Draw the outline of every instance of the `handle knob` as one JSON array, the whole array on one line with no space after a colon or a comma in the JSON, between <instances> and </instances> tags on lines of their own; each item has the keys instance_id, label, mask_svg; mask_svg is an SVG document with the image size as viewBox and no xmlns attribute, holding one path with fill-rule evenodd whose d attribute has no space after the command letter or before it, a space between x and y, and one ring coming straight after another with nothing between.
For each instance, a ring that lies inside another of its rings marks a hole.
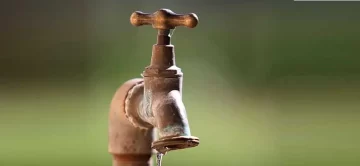
<instances>
[{"instance_id":1,"label":"handle knob","mask_svg":"<svg viewBox=\"0 0 360 166\"><path fill-rule=\"evenodd\" d=\"M153 28L158 29L173 29L177 26L184 26L190 28L195 28L198 23L198 18L196 14L192 13L184 15L180 14L177 14L168 9L161 9L152 14L137 11L131 14L130 20L131 24L135 26L150 25L152 25Z\"/></svg>"}]
</instances>

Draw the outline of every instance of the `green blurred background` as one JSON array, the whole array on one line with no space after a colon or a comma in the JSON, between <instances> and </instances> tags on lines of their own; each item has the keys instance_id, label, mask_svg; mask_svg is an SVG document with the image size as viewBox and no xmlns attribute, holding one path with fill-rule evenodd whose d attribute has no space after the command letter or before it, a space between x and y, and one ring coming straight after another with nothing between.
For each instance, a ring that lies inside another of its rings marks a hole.
<instances>
[{"instance_id":1,"label":"green blurred background","mask_svg":"<svg viewBox=\"0 0 360 166\"><path fill-rule=\"evenodd\" d=\"M191 29L180 27L175 30L172 41L176 49L177 64L184 71L184 84L183 99L187 108L192 134L200 138L202 144L195 148L168 153L164 158L163 166L198 165L287 166L292 165L320 166L351 166L360 165L360 55L360 7L358 3L344 2L270 2L225 0L212 2L203 0L142 1L100 0L84 1L56 0L13 1L0 1L0 42L0 166L54 166L73 165L100 166L111 165L111 157L107 151L108 107L114 92L124 81L137 77L150 62L151 48L156 41L156 31L150 27L134 27L128 22L132 11L153 12L161 8L168 8L178 13L196 13L200 20L198 27Z\"/></svg>"}]
</instances>

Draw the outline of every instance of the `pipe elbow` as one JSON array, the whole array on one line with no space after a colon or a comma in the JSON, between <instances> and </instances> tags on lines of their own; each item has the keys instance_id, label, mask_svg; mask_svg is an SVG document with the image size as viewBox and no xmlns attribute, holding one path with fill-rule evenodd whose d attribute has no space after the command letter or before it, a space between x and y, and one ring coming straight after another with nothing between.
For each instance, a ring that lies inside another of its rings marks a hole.
<instances>
[{"instance_id":1,"label":"pipe elbow","mask_svg":"<svg viewBox=\"0 0 360 166\"><path fill-rule=\"evenodd\" d=\"M133 79L124 83L116 92L111 102L109 116L109 131L108 140L109 138L108 150L113 156L113 162L116 163L123 161L127 161L134 160L142 162L147 163L152 153L151 145L152 139L152 129L147 130L143 130L136 127L129 121L125 112L125 107L129 107L124 103L126 103L126 99L129 95L128 92L138 85L143 84L143 79ZM137 91L136 93L143 94ZM120 164L113 164L118 165Z\"/></svg>"}]
</instances>

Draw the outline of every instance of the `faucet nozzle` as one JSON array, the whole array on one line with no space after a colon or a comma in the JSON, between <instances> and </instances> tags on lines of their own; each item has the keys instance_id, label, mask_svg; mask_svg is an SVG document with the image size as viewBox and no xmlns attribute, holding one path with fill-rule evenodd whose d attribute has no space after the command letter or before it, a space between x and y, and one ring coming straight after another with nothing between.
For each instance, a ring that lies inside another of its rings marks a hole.
<instances>
[{"instance_id":1,"label":"faucet nozzle","mask_svg":"<svg viewBox=\"0 0 360 166\"><path fill-rule=\"evenodd\" d=\"M199 145L199 138L192 136L177 136L173 137L168 137L170 138L164 137L152 143L152 148L157 150L157 151L161 153L165 153L169 151L174 150L182 149L194 147Z\"/></svg>"}]
</instances>

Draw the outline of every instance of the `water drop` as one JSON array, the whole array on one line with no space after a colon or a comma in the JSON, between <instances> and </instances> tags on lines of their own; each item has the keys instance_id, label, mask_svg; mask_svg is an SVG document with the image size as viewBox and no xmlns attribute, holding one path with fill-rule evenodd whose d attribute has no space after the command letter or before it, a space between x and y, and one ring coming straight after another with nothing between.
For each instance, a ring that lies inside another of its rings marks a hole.
<instances>
[{"instance_id":1,"label":"water drop","mask_svg":"<svg viewBox=\"0 0 360 166\"><path fill-rule=\"evenodd\" d=\"M157 166L161 166L162 159L164 154L159 152L158 152L156 156L157 156L157 161L156 159Z\"/></svg>"}]
</instances>

